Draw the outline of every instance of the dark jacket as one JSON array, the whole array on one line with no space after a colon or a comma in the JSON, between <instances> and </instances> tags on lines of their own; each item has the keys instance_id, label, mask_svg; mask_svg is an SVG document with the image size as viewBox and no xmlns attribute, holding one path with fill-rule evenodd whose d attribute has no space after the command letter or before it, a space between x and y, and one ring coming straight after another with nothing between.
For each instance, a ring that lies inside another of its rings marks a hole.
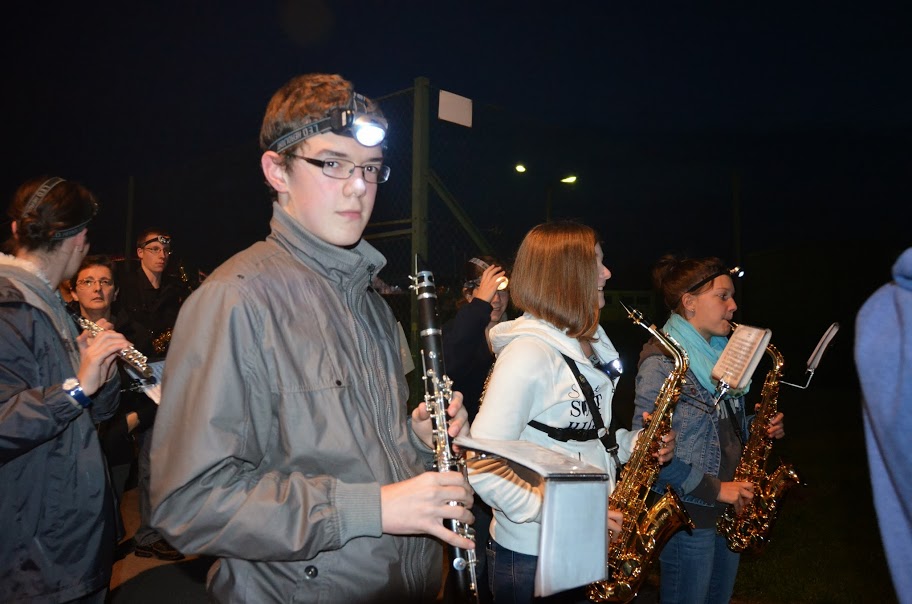
<instances>
[{"instance_id":1,"label":"dark jacket","mask_svg":"<svg viewBox=\"0 0 912 604\"><path fill-rule=\"evenodd\" d=\"M442 331L445 367L448 377L453 380L453 390L461 392L470 422L474 420L478 410L483 387L489 371L494 362L494 357L489 347L484 331L491 319L492 305L481 298L475 298L468 303L461 306L453 319L445 324Z\"/></svg>"},{"instance_id":2,"label":"dark jacket","mask_svg":"<svg viewBox=\"0 0 912 604\"><path fill-rule=\"evenodd\" d=\"M102 447L109 464L113 466L132 463L136 455L136 446L135 436L151 428L158 408L157 404L142 392L132 388L137 380L126 369L126 365L120 362L118 368L122 391L118 408L114 416L100 424L98 429ZM124 335L138 351L147 356L149 363L161 358L154 356L150 335L143 327L128 317L125 311L121 311L113 319L114 329ZM135 411L139 418L139 425L131 432L128 427L127 416Z\"/></svg>"},{"instance_id":3,"label":"dark jacket","mask_svg":"<svg viewBox=\"0 0 912 604\"><path fill-rule=\"evenodd\" d=\"M154 288L139 264L132 269L120 271L118 277L119 288L116 309L126 311L129 317L147 329L152 338L156 338L174 326L181 305L189 293L189 286L167 271L162 275L159 289Z\"/></svg>"},{"instance_id":4,"label":"dark jacket","mask_svg":"<svg viewBox=\"0 0 912 604\"><path fill-rule=\"evenodd\" d=\"M116 409L119 381L112 380L93 396L93 405L81 410L61 388L65 379L75 376L80 357L76 345L77 330L56 291L10 256L0 256L0 484L3 488L0 509L0 602L63 602L86 595L109 585L115 542L115 512L102 453L94 424L111 416Z\"/></svg>"}]
</instances>

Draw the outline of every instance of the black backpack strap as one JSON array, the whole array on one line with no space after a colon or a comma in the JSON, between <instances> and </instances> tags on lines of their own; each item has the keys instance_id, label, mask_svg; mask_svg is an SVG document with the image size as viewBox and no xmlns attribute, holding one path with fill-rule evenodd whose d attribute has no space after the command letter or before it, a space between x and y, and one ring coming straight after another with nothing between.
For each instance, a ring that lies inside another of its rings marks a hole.
<instances>
[{"instance_id":1,"label":"black backpack strap","mask_svg":"<svg viewBox=\"0 0 912 604\"><path fill-rule=\"evenodd\" d=\"M551 438L563 442L572 441L587 441L599 438L598 429L586 429L558 428L544 424L535 420L528 421L529 426L546 433Z\"/></svg>"},{"instance_id":2,"label":"black backpack strap","mask_svg":"<svg viewBox=\"0 0 912 604\"><path fill-rule=\"evenodd\" d=\"M605 447L606 451L611 454L615 460L617 467L621 467L617 453L618 449L618 445L616 441L615 432L617 428L615 424L615 414L612 413L611 427L606 429L601 415L595 401L594 393L588 381L580 371L575 361L566 355L561 353L573 373L583 392L589 411L599 435L599 439Z\"/></svg>"},{"instance_id":3,"label":"black backpack strap","mask_svg":"<svg viewBox=\"0 0 912 604\"><path fill-rule=\"evenodd\" d=\"M617 423L614 412L612 416L610 428L605 429L604 423L595 401L594 393L587 379L581 373L575 361L563 353L561 354L569 366L583 393L591 416L596 427L595 431L578 431L590 434L594 432L593 436L598 438L614 460L618 471L621 466L617 452L618 448L615 435L616 430L620 427ZM529 422L530 426L546 432L551 436L553 432L563 437L567 429L557 429L534 421ZM591 440L591 437L586 439L578 438L568 438L567 440ZM559 440L566 440L561 438L555 438Z\"/></svg>"}]
</instances>

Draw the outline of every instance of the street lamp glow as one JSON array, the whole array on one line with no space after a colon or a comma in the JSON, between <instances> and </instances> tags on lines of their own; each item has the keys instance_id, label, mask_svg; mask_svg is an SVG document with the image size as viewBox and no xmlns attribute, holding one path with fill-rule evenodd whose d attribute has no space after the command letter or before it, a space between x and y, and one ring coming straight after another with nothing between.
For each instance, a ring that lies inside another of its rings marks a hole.
<instances>
[{"instance_id":1,"label":"street lamp glow","mask_svg":"<svg viewBox=\"0 0 912 604\"><path fill-rule=\"evenodd\" d=\"M526 167L522 164L517 164L515 167L516 172L521 173L527 172L526 171Z\"/></svg>"},{"instance_id":2,"label":"street lamp glow","mask_svg":"<svg viewBox=\"0 0 912 604\"><path fill-rule=\"evenodd\" d=\"M575 175L571 175L561 179L560 183L561 182L567 184L571 184L576 182L577 178Z\"/></svg>"}]
</instances>

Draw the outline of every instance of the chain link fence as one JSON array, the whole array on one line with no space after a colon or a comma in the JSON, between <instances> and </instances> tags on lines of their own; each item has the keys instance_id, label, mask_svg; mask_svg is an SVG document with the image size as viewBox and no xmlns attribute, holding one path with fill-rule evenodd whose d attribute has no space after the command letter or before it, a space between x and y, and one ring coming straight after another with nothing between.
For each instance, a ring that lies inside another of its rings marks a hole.
<instances>
[{"instance_id":1,"label":"chain link fence","mask_svg":"<svg viewBox=\"0 0 912 604\"><path fill-rule=\"evenodd\" d=\"M474 103L472 109L472 128L436 118L440 89L428 86L428 115L416 114L416 86L377 99L390 125L385 161L391 166L391 181L381 185L366 238L386 256L388 264L380 276L386 286L383 290L399 320L406 326L410 324L408 287L415 251L420 248L421 216L426 215L427 240L425 260L440 289L438 308L442 322L454 313L454 303L460 292L463 266L468 259L479 254L491 254L509 264L522 232L545 218L546 196L541 192L537 211L525 213L524 220L517 220L515 197L527 194L528 188L523 182L511 182L509 177L515 155L505 151L505 141L516 141L516 126L510 124L499 107ZM426 175L423 182L420 168L416 170L414 131L416 120L426 120L428 135ZM427 187L426 209L416 208L413 198L422 194L417 187Z\"/></svg>"}]
</instances>

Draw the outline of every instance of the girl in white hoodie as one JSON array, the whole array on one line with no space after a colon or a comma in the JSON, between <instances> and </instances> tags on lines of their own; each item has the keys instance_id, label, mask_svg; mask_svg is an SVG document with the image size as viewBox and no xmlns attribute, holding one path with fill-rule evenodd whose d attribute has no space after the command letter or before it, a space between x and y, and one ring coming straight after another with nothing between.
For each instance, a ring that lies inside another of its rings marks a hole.
<instances>
[{"instance_id":1,"label":"girl in white hoodie","mask_svg":"<svg viewBox=\"0 0 912 604\"><path fill-rule=\"evenodd\" d=\"M604 469L610 477L609 493L613 490L617 464L599 437L588 405L569 363L573 361L592 387L595 403L605 426L611 426L611 402L619 373L614 371L619 355L599 323L600 310L605 304L603 286L612 273L604 266L602 249L594 229L574 222L553 222L536 226L526 235L518 251L510 283L513 302L524 314L517 319L491 327L490 338L497 358L471 432L476 438L529 441ZM487 570L495 602L532 602L541 525L542 489L517 475L505 462L487 461L470 466L470 482L477 494L494 509L487 552ZM619 428L615 434L621 464L629 458L638 433ZM614 536L620 533L623 513L609 509L607 525ZM556 601L585 600L584 588L552 596ZM662 464L673 456L673 432L658 455Z\"/></svg>"}]
</instances>

